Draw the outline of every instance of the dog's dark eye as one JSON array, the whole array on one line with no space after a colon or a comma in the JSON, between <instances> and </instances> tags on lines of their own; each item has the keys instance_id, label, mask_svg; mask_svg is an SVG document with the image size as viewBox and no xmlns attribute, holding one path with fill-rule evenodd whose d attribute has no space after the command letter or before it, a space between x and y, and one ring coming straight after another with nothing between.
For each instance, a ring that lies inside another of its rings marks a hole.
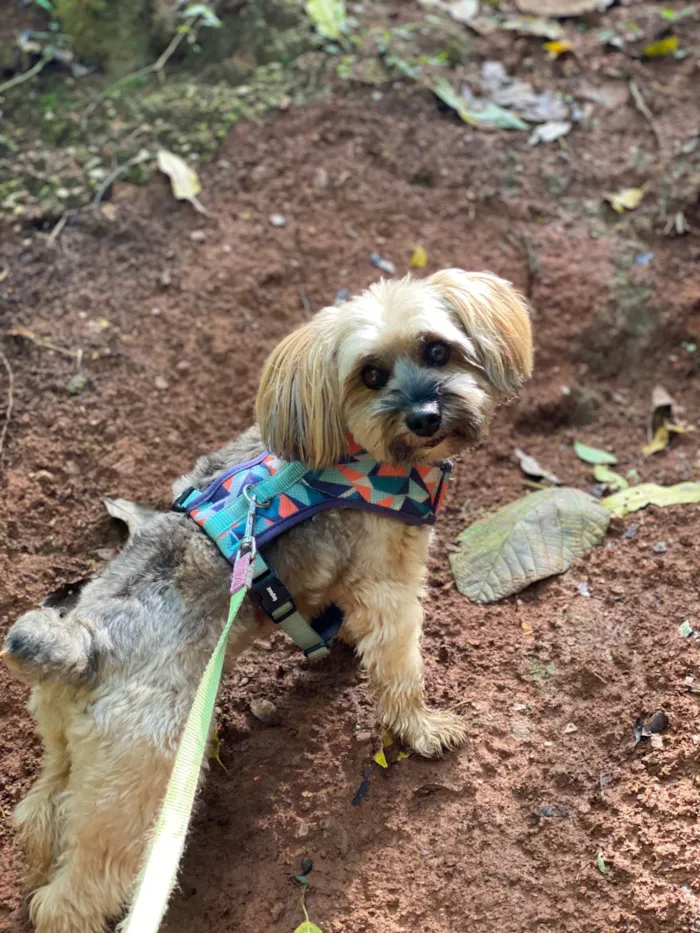
<instances>
[{"instance_id":1,"label":"dog's dark eye","mask_svg":"<svg viewBox=\"0 0 700 933\"><path fill-rule=\"evenodd\" d=\"M390 374L387 370L375 365L367 365L362 369L361 377L364 384L368 388L376 391L384 387L388 382Z\"/></svg>"},{"instance_id":2,"label":"dog's dark eye","mask_svg":"<svg viewBox=\"0 0 700 933\"><path fill-rule=\"evenodd\" d=\"M433 341L426 345L423 356L424 360L427 365L437 367L444 366L448 361L450 357L450 349L448 345L440 341Z\"/></svg>"}]
</instances>

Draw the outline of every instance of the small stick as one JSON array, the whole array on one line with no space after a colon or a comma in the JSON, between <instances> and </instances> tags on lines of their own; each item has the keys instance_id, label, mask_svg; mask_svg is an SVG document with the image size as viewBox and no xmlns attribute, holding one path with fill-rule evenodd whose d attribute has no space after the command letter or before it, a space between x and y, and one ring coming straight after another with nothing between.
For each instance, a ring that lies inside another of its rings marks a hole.
<instances>
[{"instance_id":1,"label":"small stick","mask_svg":"<svg viewBox=\"0 0 700 933\"><path fill-rule=\"evenodd\" d=\"M65 212L60 218L52 230L48 238L47 243L50 246L54 246L56 242L67 222L68 216Z\"/></svg>"},{"instance_id":2,"label":"small stick","mask_svg":"<svg viewBox=\"0 0 700 933\"><path fill-rule=\"evenodd\" d=\"M82 350L75 351L65 349L39 337L26 327L18 326L8 332L10 336L21 337L28 340L39 347L68 357L72 359L79 359L82 354Z\"/></svg>"},{"instance_id":3,"label":"small stick","mask_svg":"<svg viewBox=\"0 0 700 933\"><path fill-rule=\"evenodd\" d=\"M645 101L641 92L634 80L629 81L629 89L635 105L637 109L643 116L649 124L655 137L656 142L659 150L663 149L661 136L657 128L652 114L648 106Z\"/></svg>"},{"instance_id":4,"label":"small stick","mask_svg":"<svg viewBox=\"0 0 700 933\"><path fill-rule=\"evenodd\" d=\"M14 87L19 85L29 80L41 71L52 57L44 54L41 59L31 68L27 71L9 80L0 86L0 95Z\"/></svg>"},{"instance_id":5,"label":"small stick","mask_svg":"<svg viewBox=\"0 0 700 933\"><path fill-rule=\"evenodd\" d=\"M97 211L104 195L108 189L114 182L119 177L135 165L145 160L140 152L139 154L117 168L107 176L95 194L93 201L93 208Z\"/></svg>"},{"instance_id":6,"label":"small stick","mask_svg":"<svg viewBox=\"0 0 700 933\"><path fill-rule=\"evenodd\" d=\"M0 358L7 372L8 378L7 405L3 425L0 431L0 457L2 456L6 435L8 430L13 408L14 396L14 376L13 371L7 358L4 353L0 349Z\"/></svg>"}]
</instances>

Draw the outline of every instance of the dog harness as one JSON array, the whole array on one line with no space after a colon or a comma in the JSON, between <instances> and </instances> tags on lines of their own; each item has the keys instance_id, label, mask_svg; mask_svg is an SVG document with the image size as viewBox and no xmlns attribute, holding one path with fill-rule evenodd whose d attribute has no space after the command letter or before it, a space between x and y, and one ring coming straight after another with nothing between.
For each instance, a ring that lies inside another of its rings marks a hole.
<instances>
[{"instance_id":1,"label":"dog harness","mask_svg":"<svg viewBox=\"0 0 700 933\"><path fill-rule=\"evenodd\" d=\"M414 525L432 525L443 500L451 467L449 461L437 466L416 466L411 468L380 463L351 439L348 454L337 464L328 468L313 470L298 461L285 462L266 450L254 459L229 468L203 491L188 487L176 500L172 509L188 514L216 544L224 556L235 567L237 556L252 552L253 564L252 590L264 612L290 636L310 659L326 656L330 642L337 633L343 621L342 611L333 604L309 622L299 612L288 590L268 565L259 551L280 535L322 511L337 508L349 508L377 513Z\"/></svg>"}]
</instances>

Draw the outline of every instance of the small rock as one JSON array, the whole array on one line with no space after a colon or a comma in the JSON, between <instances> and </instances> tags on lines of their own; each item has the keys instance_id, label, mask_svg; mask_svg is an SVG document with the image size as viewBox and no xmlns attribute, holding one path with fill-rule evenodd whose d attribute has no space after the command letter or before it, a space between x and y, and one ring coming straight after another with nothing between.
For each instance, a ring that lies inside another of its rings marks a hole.
<instances>
[{"instance_id":1,"label":"small rock","mask_svg":"<svg viewBox=\"0 0 700 933\"><path fill-rule=\"evenodd\" d=\"M159 281L160 285L166 288L172 285L172 277L170 273L166 270L159 276Z\"/></svg>"},{"instance_id":2,"label":"small rock","mask_svg":"<svg viewBox=\"0 0 700 933\"><path fill-rule=\"evenodd\" d=\"M650 737L650 741L651 745L654 749L658 750L662 749L664 744L663 737L659 734L654 733Z\"/></svg>"},{"instance_id":3,"label":"small rock","mask_svg":"<svg viewBox=\"0 0 700 933\"><path fill-rule=\"evenodd\" d=\"M207 233L203 230L199 229L190 232L189 236L192 241L200 243L206 241Z\"/></svg>"},{"instance_id":4,"label":"small rock","mask_svg":"<svg viewBox=\"0 0 700 933\"><path fill-rule=\"evenodd\" d=\"M190 368L190 363L186 360L180 360L175 364L175 369L180 372L187 372Z\"/></svg>"},{"instance_id":5,"label":"small rock","mask_svg":"<svg viewBox=\"0 0 700 933\"><path fill-rule=\"evenodd\" d=\"M570 734L575 733L579 730L578 729L576 725L572 723L569 723L565 728L564 732L566 733L564 734Z\"/></svg>"},{"instance_id":6,"label":"small rock","mask_svg":"<svg viewBox=\"0 0 700 933\"><path fill-rule=\"evenodd\" d=\"M305 824L301 824L295 832L295 838L301 839L306 837L310 834L310 829L309 825Z\"/></svg>"},{"instance_id":7,"label":"small rock","mask_svg":"<svg viewBox=\"0 0 700 933\"><path fill-rule=\"evenodd\" d=\"M394 275L396 271L395 265L389 260L382 258L378 253L373 253L370 257L370 263L389 275Z\"/></svg>"},{"instance_id":8,"label":"small rock","mask_svg":"<svg viewBox=\"0 0 700 933\"><path fill-rule=\"evenodd\" d=\"M77 373L69 379L66 385L66 389L69 394L74 396L78 396L88 389L91 384L91 379L85 374L81 373Z\"/></svg>"},{"instance_id":9,"label":"small rock","mask_svg":"<svg viewBox=\"0 0 700 933\"><path fill-rule=\"evenodd\" d=\"M334 306L338 306L344 303L349 300L350 296L350 292L348 288L344 288L339 290L336 294L333 302Z\"/></svg>"},{"instance_id":10,"label":"small rock","mask_svg":"<svg viewBox=\"0 0 700 933\"><path fill-rule=\"evenodd\" d=\"M229 244L223 244L221 248L223 253L228 254L232 253L232 246Z\"/></svg>"},{"instance_id":11,"label":"small rock","mask_svg":"<svg viewBox=\"0 0 700 933\"><path fill-rule=\"evenodd\" d=\"M556 804L543 806L540 812L542 816L549 818L566 818L569 814L569 808L565 805Z\"/></svg>"},{"instance_id":12,"label":"small rock","mask_svg":"<svg viewBox=\"0 0 700 933\"><path fill-rule=\"evenodd\" d=\"M158 307L153 307L150 312L152 316L156 317L161 316L161 309Z\"/></svg>"},{"instance_id":13,"label":"small rock","mask_svg":"<svg viewBox=\"0 0 700 933\"><path fill-rule=\"evenodd\" d=\"M665 541L661 541L656 543L652 547L652 551L656 554L662 554L666 553L667 549L667 545Z\"/></svg>"},{"instance_id":14,"label":"small rock","mask_svg":"<svg viewBox=\"0 0 700 933\"><path fill-rule=\"evenodd\" d=\"M588 598L591 596L588 583L587 581L583 581L578 584L578 591L581 596Z\"/></svg>"},{"instance_id":15,"label":"small rock","mask_svg":"<svg viewBox=\"0 0 700 933\"><path fill-rule=\"evenodd\" d=\"M367 731L360 731L355 734L355 740L360 744L371 744L373 740L373 736L371 732Z\"/></svg>"},{"instance_id":16,"label":"small rock","mask_svg":"<svg viewBox=\"0 0 700 933\"><path fill-rule=\"evenodd\" d=\"M325 189L328 184L328 173L326 169L321 167L317 170L315 174L313 183L315 188L320 189Z\"/></svg>"},{"instance_id":17,"label":"small rock","mask_svg":"<svg viewBox=\"0 0 700 933\"><path fill-rule=\"evenodd\" d=\"M273 227L280 228L285 226L287 221L285 216L276 212L275 214L270 215L269 220L270 223Z\"/></svg>"},{"instance_id":18,"label":"small rock","mask_svg":"<svg viewBox=\"0 0 700 933\"><path fill-rule=\"evenodd\" d=\"M275 726L280 724L281 720L276 706L270 701L265 699L250 701L250 710L253 716L259 721L265 725L270 726Z\"/></svg>"},{"instance_id":19,"label":"small rock","mask_svg":"<svg viewBox=\"0 0 700 933\"><path fill-rule=\"evenodd\" d=\"M301 858L301 874L308 875L313 869L313 863L312 859L308 857Z\"/></svg>"},{"instance_id":20,"label":"small rock","mask_svg":"<svg viewBox=\"0 0 700 933\"><path fill-rule=\"evenodd\" d=\"M626 529L623 536L629 539L634 538L637 534L639 530L639 524L635 523L631 523Z\"/></svg>"},{"instance_id":21,"label":"small rock","mask_svg":"<svg viewBox=\"0 0 700 933\"><path fill-rule=\"evenodd\" d=\"M154 384L157 390L161 391L165 391L169 388L169 384L166 379L161 376L155 378Z\"/></svg>"},{"instance_id":22,"label":"small rock","mask_svg":"<svg viewBox=\"0 0 700 933\"><path fill-rule=\"evenodd\" d=\"M686 620L679 625L678 630L680 635L685 638L689 637L693 634L694 630L689 620Z\"/></svg>"}]
</instances>

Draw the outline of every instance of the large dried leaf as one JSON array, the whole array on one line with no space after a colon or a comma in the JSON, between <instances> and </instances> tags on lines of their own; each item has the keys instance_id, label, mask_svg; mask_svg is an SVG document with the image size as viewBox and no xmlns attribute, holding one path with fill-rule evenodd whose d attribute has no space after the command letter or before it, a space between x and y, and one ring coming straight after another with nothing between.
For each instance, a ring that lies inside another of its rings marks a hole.
<instances>
[{"instance_id":1,"label":"large dried leaf","mask_svg":"<svg viewBox=\"0 0 700 933\"><path fill-rule=\"evenodd\" d=\"M601 505L607 508L614 514L620 516L642 509L650 505L662 507L681 504L690 504L700 502L700 482L685 482L671 486L663 487L653 483L646 483L620 491L601 500Z\"/></svg>"},{"instance_id":2,"label":"large dried leaf","mask_svg":"<svg viewBox=\"0 0 700 933\"><path fill-rule=\"evenodd\" d=\"M164 149L160 149L157 154L158 168L170 178L172 190L176 200L190 200L198 195L201 191L201 187L197 173L180 157Z\"/></svg>"},{"instance_id":3,"label":"large dried leaf","mask_svg":"<svg viewBox=\"0 0 700 933\"><path fill-rule=\"evenodd\" d=\"M487 100L469 100L458 93L444 76L439 75L431 86L432 91L440 100L455 111L464 122L473 125L483 124L502 129L528 130L528 125L515 114Z\"/></svg>"},{"instance_id":4,"label":"large dried leaf","mask_svg":"<svg viewBox=\"0 0 700 933\"><path fill-rule=\"evenodd\" d=\"M449 558L458 589L476 603L490 603L520 591L535 581L564 572L574 560L601 541L607 529L611 515L592 497L571 487L540 491L512 503L467 528L458 538L461 548Z\"/></svg>"}]
</instances>

